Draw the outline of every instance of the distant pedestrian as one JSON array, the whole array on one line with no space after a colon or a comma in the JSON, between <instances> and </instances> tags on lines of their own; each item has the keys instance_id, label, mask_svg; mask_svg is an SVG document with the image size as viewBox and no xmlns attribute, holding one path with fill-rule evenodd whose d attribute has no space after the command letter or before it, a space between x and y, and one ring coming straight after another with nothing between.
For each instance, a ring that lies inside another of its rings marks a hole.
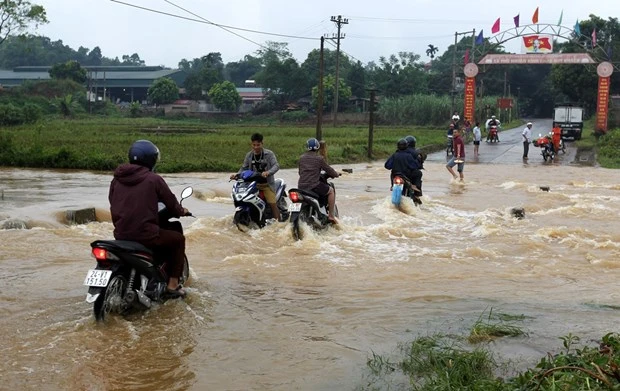
<instances>
[{"instance_id":1,"label":"distant pedestrian","mask_svg":"<svg viewBox=\"0 0 620 391\"><path fill-rule=\"evenodd\" d=\"M461 132L459 129L455 129L453 135L453 156L447 164L446 167L453 177L454 180L457 180L457 176L453 169L454 166L457 165L457 170L459 174L461 183L464 179L464 175L463 172L464 168L465 152L464 143L461 137Z\"/></svg>"},{"instance_id":2,"label":"distant pedestrian","mask_svg":"<svg viewBox=\"0 0 620 391\"><path fill-rule=\"evenodd\" d=\"M523 139L523 145L524 149L523 154L523 159L526 160L528 159L529 145L531 141L531 134L532 122L528 122L522 133Z\"/></svg>"},{"instance_id":3,"label":"distant pedestrian","mask_svg":"<svg viewBox=\"0 0 620 391\"><path fill-rule=\"evenodd\" d=\"M481 140L481 134L480 123L476 122L475 126L473 129L473 136L474 152L474 156L476 159L479 155L479 147Z\"/></svg>"}]
</instances>

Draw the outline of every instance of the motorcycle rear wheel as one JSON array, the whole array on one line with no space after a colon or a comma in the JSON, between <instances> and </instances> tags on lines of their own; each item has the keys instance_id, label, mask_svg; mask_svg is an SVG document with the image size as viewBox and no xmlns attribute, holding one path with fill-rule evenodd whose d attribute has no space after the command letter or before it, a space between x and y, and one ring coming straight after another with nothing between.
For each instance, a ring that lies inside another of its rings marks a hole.
<instances>
[{"instance_id":1,"label":"motorcycle rear wheel","mask_svg":"<svg viewBox=\"0 0 620 391\"><path fill-rule=\"evenodd\" d=\"M302 206L301 212L292 213L290 218L292 223L292 230L293 236L295 240L302 240L302 235L301 228L300 226L301 222L308 222L309 218L309 208Z\"/></svg>"},{"instance_id":2,"label":"motorcycle rear wheel","mask_svg":"<svg viewBox=\"0 0 620 391\"><path fill-rule=\"evenodd\" d=\"M95 317L97 321L105 321L105 318L111 313L123 314L126 310L127 306L124 300L124 296L126 292L127 281L123 275L116 275L111 278L106 289L96 300L93 307Z\"/></svg>"}]
</instances>

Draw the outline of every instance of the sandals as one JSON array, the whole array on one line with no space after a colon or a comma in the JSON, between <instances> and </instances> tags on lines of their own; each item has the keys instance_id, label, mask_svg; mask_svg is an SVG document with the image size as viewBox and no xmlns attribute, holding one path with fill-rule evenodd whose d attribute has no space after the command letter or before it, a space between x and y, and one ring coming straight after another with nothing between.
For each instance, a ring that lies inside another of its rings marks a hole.
<instances>
[{"instance_id":1,"label":"sandals","mask_svg":"<svg viewBox=\"0 0 620 391\"><path fill-rule=\"evenodd\" d=\"M176 289L171 289L167 288L164 294L168 297L171 298L185 298L187 294L186 292L180 284Z\"/></svg>"}]
</instances>

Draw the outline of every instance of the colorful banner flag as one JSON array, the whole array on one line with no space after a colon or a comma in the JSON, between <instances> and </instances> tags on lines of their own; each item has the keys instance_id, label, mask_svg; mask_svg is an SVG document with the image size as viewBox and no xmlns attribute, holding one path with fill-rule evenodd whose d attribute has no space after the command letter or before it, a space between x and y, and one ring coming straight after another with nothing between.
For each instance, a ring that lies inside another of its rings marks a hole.
<instances>
[{"instance_id":1,"label":"colorful banner flag","mask_svg":"<svg viewBox=\"0 0 620 391\"><path fill-rule=\"evenodd\" d=\"M482 29L476 38L475 43L475 45L482 45L484 42L483 31Z\"/></svg>"},{"instance_id":2,"label":"colorful banner flag","mask_svg":"<svg viewBox=\"0 0 620 391\"><path fill-rule=\"evenodd\" d=\"M520 14L519 14L513 18L514 23L516 28L520 27L519 26L519 24Z\"/></svg>"},{"instance_id":3,"label":"colorful banner flag","mask_svg":"<svg viewBox=\"0 0 620 391\"><path fill-rule=\"evenodd\" d=\"M579 37L581 34L580 30L580 26L578 20L577 20L575 25L574 27L574 31L577 37Z\"/></svg>"},{"instance_id":4,"label":"colorful banner flag","mask_svg":"<svg viewBox=\"0 0 620 391\"><path fill-rule=\"evenodd\" d=\"M500 31L500 18L498 18L493 25L491 30L492 34L494 34Z\"/></svg>"},{"instance_id":5,"label":"colorful banner flag","mask_svg":"<svg viewBox=\"0 0 620 391\"><path fill-rule=\"evenodd\" d=\"M537 7L532 17L532 20L533 24L537 24L539 19L539 7Z\"/></svg>"},{"instance_id":6,"label":"colorful banner flag","mask_svg":"<svg viewBox=\"0 0 620 391\"><path fill-rule=\"evenodd\" d=\"M596 28L594 28L591 36L592 38L592 45L593 49L595 46L596 48L597 42Z\"/></svg>"},{"instance_id":7,"label":"colorful banner flag","mask_svg":"<svg viewBox=\"0 0 620 391\"><path fill-rule=\"evenodd\" d=\"M563 14L563 9L562 11L557 24L558 26L562 24Z\"/></svg>"},{"instance_id":8,"label":"colorful banner flag","mask_svg":"<svg viewBox=\"0 0 620 391\"><path fill-rule=\"evenodd\" d=\"M464 58L464 63L465 65L469 63L470 50L468 47L465 51Z\"/></svg>"}]
</instances>

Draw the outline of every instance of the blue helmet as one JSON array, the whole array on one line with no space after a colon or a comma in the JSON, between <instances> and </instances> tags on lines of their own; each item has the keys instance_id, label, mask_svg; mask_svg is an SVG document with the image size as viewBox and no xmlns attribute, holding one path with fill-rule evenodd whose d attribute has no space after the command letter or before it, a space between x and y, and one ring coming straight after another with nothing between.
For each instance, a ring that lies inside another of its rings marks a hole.
<instances>
[{"instance_id":1,"label":"blue helmet","mask_svg":"<svg viewBox=\"0 0 620 391\"><path fill-rule=\"evenodd\" d=\"M320 146L320 145L319 141L315 138L309 138L306 143L306 147L308 151L315 151L319 150Z\"/></svg>"},{"instance_id":2,"label":"blue helmet","mask_svg":"<svg viewBox=\"0 0 620 391\"><path fill-rule=\"evenodd\" d=\"M160 155L159 150L153 143L147 140L139 140L134 142L130 148L128 153L129 163L134 164L140 165L152 170L159 159Z\"/></svg>"}]
</instances>

